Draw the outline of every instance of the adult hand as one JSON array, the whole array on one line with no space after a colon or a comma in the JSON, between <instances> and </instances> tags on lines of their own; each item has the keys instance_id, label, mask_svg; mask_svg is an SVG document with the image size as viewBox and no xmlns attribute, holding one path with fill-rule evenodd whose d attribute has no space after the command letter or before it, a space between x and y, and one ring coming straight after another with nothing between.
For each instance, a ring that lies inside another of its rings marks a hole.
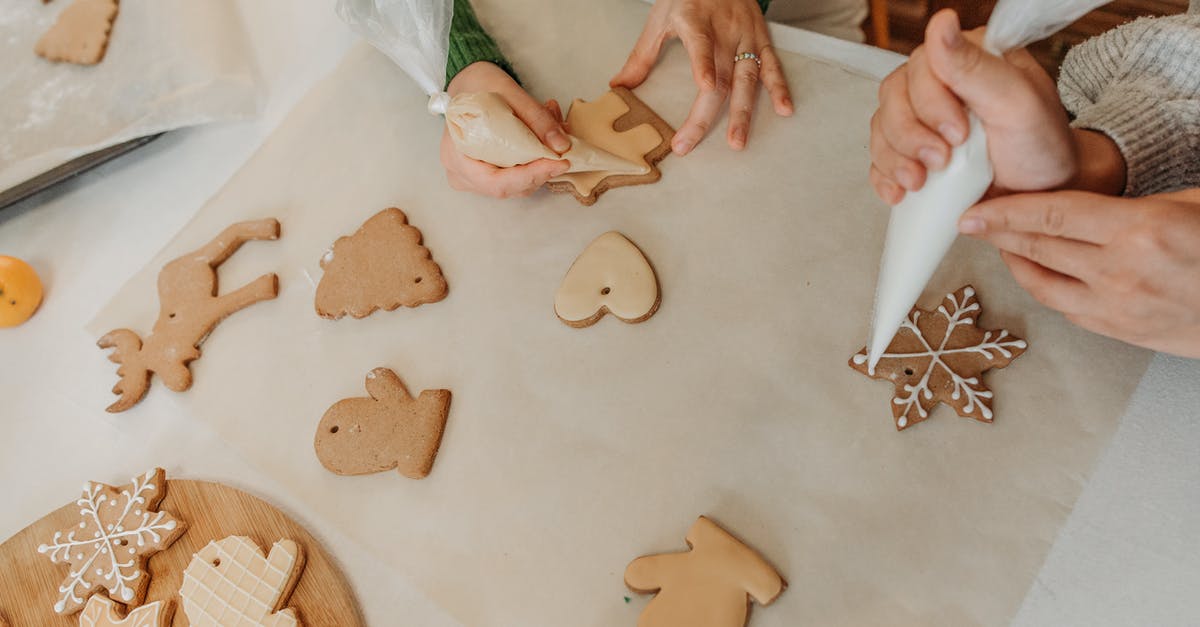
<instances>
[{"instance_id":1,"label":"adult hand","mask_svg":"<svg viewBox=\"0 0 1200 627\"><path fill-rule=\"evenodd\" d=\"M758 82L765 84L777 114L789 117L793 112L793 106L781 63L771 44L768 29L760 8L754 0L656 0L646 24L625 65L610 82L611 86L635 87L644 81L655 64L664 42L676 37L681 40L690 58L693 78L699 91L686 120L673 137L671 145L675 154L686 155L701 141L718 117L726 99L731 100L727 142L736 151L746 146L750 123L759 91ZM752 59L734 61L734 56L751 52L759 57L761 67Z\"/></svg>"},{"instance_id":2,"label":"adult hand","mask_svg":"<svg viewBox=\"0 0 1200 627\"><path fill-rule=\"evenodd\" d=\"M967 211L959 222L960 232L988 241L997 247L1016 280L1036 299L1086 329L1136 345L1184 356L1200 358L1200 189L1133 199L1070 191L1014 195L988 200Z\"/></svg>"},{"instance_id":3,"label":"adult hand","mask_svg":"<svg viewBox=\"0 0 1200 627\"><path fill-rule=\"evenodd\" d=\"M928 171L938 171L947 165L952 147L964 142L969 131L967 107L979 117L987 133L989 153L995 171L995 186L1002 191L1029 191L1050 189L1069 183L1079 172L1077 144L1069 127L1067 114L1059 99L1054 82L1025 49L1013 51L1000 58L982 50L984 28L962 33L956 13L945 9L929 20L925 43L912 54L909 61L882 81L879 91L880 104L871 121L870 151L872 160L870 180L880 198L891 205L899 202L906 192L922 188Z\"/></svg>"},{"instance_id":4,"label":"adult hand","mask_svg":"<svg viewBox=\"0 0 1200 627\"><path fill-rule=\"evenodd\" d=\"M566 172L571 165L565 160L541 159L526 164L505 168L501 168L466 156L459 152L448 132L444 131L441 143L441 157L451 188L499 198L528 196L550 179ZM502 96L518 118L526 124L546 146L560 154L569 149L571 144L563 127L561 110L554 99L543 104L536 101L501 68L491 62L476 62L461 70L448 85L447 92L452 96L462 93L494 92Z\"/></svg>"}]
</instances>

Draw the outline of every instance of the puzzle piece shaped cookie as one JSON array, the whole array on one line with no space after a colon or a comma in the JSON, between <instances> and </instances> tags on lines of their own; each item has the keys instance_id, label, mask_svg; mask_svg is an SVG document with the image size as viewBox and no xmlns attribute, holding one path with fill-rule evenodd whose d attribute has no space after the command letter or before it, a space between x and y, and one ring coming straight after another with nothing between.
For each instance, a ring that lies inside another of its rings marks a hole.
<instances>
[{"instance_id":1,"label":"puzzle piece shaped cookie","mask_svg":"<svg viewBox=\"0 0 1200 627\"><path fill-rule=\"evenodd\" d=\"M570 133L601 149L626 160L645 165L650 170L644 174L614 174L610 172L575 172L556 177L547 183L547 188L553 191L573 194L580 203L591 206L607 190L617 187L654 183L662 177L656 164L670 153L670 140L675 130L627 88L616 87L590 103L575 99L566 117L567 128Z\"/></svg>"},{"instance_id":2,"label":"puzzle piece shaped cookie","mask_svg":"<svg viewBox=\"0 0 1200 627\"><path fill-rule=\"evenodd\" d=\"M658 593L648 604L638 620L637 627L745 627L752 599L765 606L773 602L786 587L786 582L761 556L707 518L702 516L693 525L685 538L691 550L682 553L662 554L641 557L630 563L625 572L626 586L638 593Z\"/></svg>"},{"instance_id":3,"label":"puzzle piece shaped cookie","mask_svg":"<svg viewBox=\"0 0 1200 627\"><path fill-rule=\"evenodd\" d=\"M80 615L80 627L165 627L170 624L175 609L171 601L158 600L130 610L124 618L118 615L115 602L101 594L91 596Z\"/></svg>"},{"instance_id":4,"label":"puzzle piece shaped cookie","mask_svg":"<svg viewBox=\"0 0 1200 627\"><path fill-rule=\"evenodd\" d=\"M56 22L35 44L35 53L51 61L58 61L86 65L95 65L104 58L113 22L118 12L118 0L74 0L74 2L61 12Z\"/></svg>"},{"instance_id":5,"label":"puzzle piece shaped cookie","mask_svg":"<svg viewBox=\"0 0 1200 627\"><path fill-rule=\"evenodd\" d=\"M556 315L566 324L576 327L584 327L592 325L609 312L625 322L634 323L646 320L656 312L660 303L660 294L655 274L647 259L637 247L620 233L613 231L602 235L588 245L568 270L556 294L554 303Z\"/></svg>"},{"instance_id":6,"label":"puzzle piece shaped cookie","mask_svg":"<svg viewBox=\"0 0 1200 627\"><path fill-rule=\"evenodd\" d=\"M399 208L388 208L370 218L352 235L338 238L320 262L324 272L316 290L315 307L320 316L336 320L347 314L355 318L364 318L380 308L390 312L402 306L413 307L442 300L447 294L448 286L439 266L432 258L431 252L423 245L421 231L407 223L407 216Z\"/></svg>"},{"instance_id":7,"label":"puzzle piece shaped cookie","mask_svg":"<svg viewBox=\"0 0 1200 627\"><path fill-rule=\"evenodd\" d=\"M282 609L299 579L304 563L304 555L299 545L288 538L275 542L266 556L258 545L248 538L240 536L229 536L220 540L214 540L194 555L184 573L183 582L179 592L185 614L193 627L223 627L227 625L260 625L266 627L297 627L300 622L293 608Z\"/></svg>"},{"instance_id":8,"label":"puzzle piece shaped cookie","mask_svg":"<svg viewBox=\"0 0 1200 627\"><path fill-rule=\"evenodd\" d=\"M381 472L395 468L406 477L420 479L428 475L438 451L447 419L451 396L450 390L425 390L414 400L399 377L388 368L376 368L367 375L365 386L371 398L350 398L339 401L329 408L319 423L314 443L318 458L327 469L339 475L357 475Z\"/></svg>"},{"instance_id":9,"label":"puzzle piece shaped cookie","mask_svg":"<svg viewBox=\"0 0 1200 627\"><path fill-rule=\"evenodd\" d=\"M895 393L891 404L897 429L901 430L929 418L929 411L940 402L950 405L962 416L989 423L993 421L993 394L982 381L982 374L991 368L1004 368L1027 349L1027 343L1004 330L983 330L977 326L982 307L972 286L966 286L946 296L935 312L913 308L874 370L870 370L865 348L850 359L850 367L875 379L887 379L895 385Z\"/></svg>"}]
</instances>

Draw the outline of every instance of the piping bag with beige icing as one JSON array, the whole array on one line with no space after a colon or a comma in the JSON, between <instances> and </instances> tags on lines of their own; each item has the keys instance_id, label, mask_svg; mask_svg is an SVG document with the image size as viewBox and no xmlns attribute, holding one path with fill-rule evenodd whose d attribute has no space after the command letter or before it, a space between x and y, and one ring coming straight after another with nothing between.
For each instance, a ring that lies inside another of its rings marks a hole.
<instances>
[{"instance_id":1,"label":"piping bag with beige icing","mask_svg":"<svg viewBox=\"0 0 1200 627\"><path fill-rule=\"evenodd\" d=\"M458 150L469 157L501 167L520 165L543 158L568 160L571 166L568 172L606 171L618 174L646 174L648 166L609 153L574 136L570 136L572 147L561 156L542 144L535 134L517 117L501 96L488 92L460 94L452 98L442 90L446 72L450 28L453 12L453 0L337 0L337 13L345 22L396 63L429 95L428 111L435 115L444 114L448 131Z\"/></svg>"},{"instance_id":2,"label":"piping bag with beige icing","mask_svg":"<svg viewBox=\"0 0 1200 627\"><path fill-rule=\"evenodd\" d=\"M981 199L991 185L994 173L988 155L987 137L979 119L971 112L968 139L953 150L949 163L942 171L930 172L923 188L906 194L900 203L892 208L880 267L868 346L868 367L872 372L958 235L957 223L962 214ZM1000 0L989 21L984 47L989 54L999 55L1047 37L1109 0Z\"/></svg>"}]
</instances>

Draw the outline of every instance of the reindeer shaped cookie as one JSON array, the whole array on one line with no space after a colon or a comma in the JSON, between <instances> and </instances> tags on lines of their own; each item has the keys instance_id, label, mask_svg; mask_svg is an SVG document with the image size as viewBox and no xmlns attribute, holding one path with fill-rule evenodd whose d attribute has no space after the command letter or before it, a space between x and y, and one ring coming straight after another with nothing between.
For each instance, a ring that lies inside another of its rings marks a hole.
<instances>
[{"instance_id":1,"label":"reindeer shaped cookie","mask_svg":"<svg viewBox=\"0 0 1200 627\"><path fill-rule=\"evenodd\" d=\"M119 381L112 391L121 397L106 409L114 413L126 410L140 401L149 389L151 373L157 373L167 387L175 392L187 390L193 381L188 363L200 357L199 345L222 319L257 302L274 299L278 292L278 279L274 273L264 274L245 286L224 295L218 295L217 267L230 258L245 242L253 240L276 240L281 229L277 220L269 218L235 224L225 229L218 237L199 249L178 258L165 265L158 278L160 314L151 334L143 340L130 329L117 329L101 337L97 345L103 349L114 349L109 359L118 365Z\"/></svg>"}]
</instances>

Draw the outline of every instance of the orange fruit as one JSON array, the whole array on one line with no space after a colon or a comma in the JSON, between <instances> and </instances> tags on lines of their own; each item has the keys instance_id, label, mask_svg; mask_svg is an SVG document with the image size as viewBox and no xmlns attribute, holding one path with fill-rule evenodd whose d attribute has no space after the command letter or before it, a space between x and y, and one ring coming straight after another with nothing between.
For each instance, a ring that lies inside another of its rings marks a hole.
<instances>
[{"instance_id":1,"label":"orange fruit","mask_svg":"<svg viewBox=\"0 0 1200 627\"><path fill-rule=\"evenodd\" d=\"M0 327L14 327L26 321L34 314L41 302L43 295L43 286L35 270L21 259L0 255Z\"/></svg>"}]
</instances>

